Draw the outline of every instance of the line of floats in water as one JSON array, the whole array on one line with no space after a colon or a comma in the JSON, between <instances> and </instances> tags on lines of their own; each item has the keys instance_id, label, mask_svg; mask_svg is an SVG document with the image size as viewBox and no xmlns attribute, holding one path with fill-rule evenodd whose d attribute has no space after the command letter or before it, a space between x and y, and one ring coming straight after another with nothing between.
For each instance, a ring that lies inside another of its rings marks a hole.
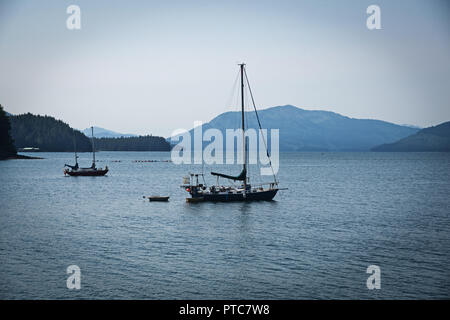
<instances>
[{"instance_id":1,"label":"line of floats in water","mask_svg":"<svg viewBox=\"0 0 450 320\"><path fill-rule=\"evenodd\" d=\"M164 162L172 162L172 160L131 160L131 162L138 163L147 163ZM96 162L124 162L126 161L118 160L96 160Z\"/></svg>"}]
</instances>

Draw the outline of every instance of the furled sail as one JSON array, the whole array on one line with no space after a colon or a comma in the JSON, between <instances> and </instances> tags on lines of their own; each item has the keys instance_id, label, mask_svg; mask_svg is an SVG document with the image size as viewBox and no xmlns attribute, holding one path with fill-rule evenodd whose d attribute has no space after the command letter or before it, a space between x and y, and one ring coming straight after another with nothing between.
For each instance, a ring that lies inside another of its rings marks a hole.
<instances>
[{"instance_id":1,"label":"furled sail","mask_svg":"<svg viewBox=\"0 0 450 320\"><path fill-rule=\"evenodd\" d=\"M213 172L211 172L211 174L217 176L232 180L237 181L235 180L241 181L245 181L246 177L246 169L243 169L241 173L237 176L232 176L224 174Z\"/></svg>"}]
</instances>

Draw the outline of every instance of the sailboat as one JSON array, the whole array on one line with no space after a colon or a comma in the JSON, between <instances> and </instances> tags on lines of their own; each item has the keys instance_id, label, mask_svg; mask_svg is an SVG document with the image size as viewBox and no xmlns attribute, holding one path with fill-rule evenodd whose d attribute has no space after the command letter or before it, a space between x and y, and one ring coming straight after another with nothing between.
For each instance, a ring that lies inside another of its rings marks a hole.
<instances>
[{"instance_id":1,"label":"sailboat","mask_svg":"<svg viewBox=\"0 0 450 320\"><path fill-rule=\"evenodd\" d=\"M265 188L264 185L252 186L249 182L249 178L247 175L247 151L245 135L244 91L244 76L248 85L259 127L262 130L253 97L245 70L245 63L240 63L241 97L241 110L242 124L244 161L241 173L237 176L233 176L215 172L211 172L211 175L223 178L230 180L243 182L240 186L223 186L215 185L208 187L205 184L199 183L199 176L203 176L203 174L191 174L184 178L184 183L181 187L185 189L190 194L191 198L186 198L186 202L201 202L205 201L218 202L241 201L249 201L272 200L280 189L275 174L273 174L274 181L268 184ZM266 153L269 158L269 163L271 166L270 156L267 150L267 146L265 143Z\"/></svg>"},{"instance_id":2,"label":"sailboat","mask_svg":"<svg viewBox=\"0 0 450 320\"><path fill-rule=\"evenodd\" d=\"M104 176L109 170L107 166L105 166L105 169L100 168L96 168L94 137L93 132L93 127L91 127L92 134L92 138L91 141L92 145L93 161L91 167L87 168L80 168L78 164L78 158L76 148L76 141L74 137L75 159L75 164L74 166L66 164L65 165L66 168L64 170L64 175L75 176Z\"/></svg>"}]
</instances>

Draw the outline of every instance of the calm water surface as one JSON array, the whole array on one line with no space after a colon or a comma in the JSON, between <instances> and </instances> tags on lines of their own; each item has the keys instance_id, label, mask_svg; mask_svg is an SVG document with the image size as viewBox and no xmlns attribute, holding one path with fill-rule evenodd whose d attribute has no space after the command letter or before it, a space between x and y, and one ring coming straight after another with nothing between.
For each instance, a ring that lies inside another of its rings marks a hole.
<instances>
[{"instance_id":1,"label":"calm water surface","mask_svg":"<svg viewBox=\"0 0 450 320\"><path fill-rule=\"evenodd\" d=\"M170 159L170 153L134 152L102 152L97 154L100 166L108 165L110 172L107 177L63 177L63 165L74 161L71 153L39 153L46 159L0 161L0 299L36 298L53 299L102 298L149 299L326 299L450 298L450 154L434 153L286 153L281 155L279 179L289 190L280 192L273 202L185 204L186 192L179 187L186 172L201 170L201 166L181 166L166 162L140 163L133 160ZM66 285L66 267L73 264L81 267L81 290L67 290ZM366 286L366 268L373 264L381 267L381 290L368 290ZM143 200L142 195L171 195L169 203L152 203ZM90 166L90 153L81 154L80 165ZM228 166L221 171L233 173ZM211 184L216 180L206 177Z\"/></svg>"}]
</instances>

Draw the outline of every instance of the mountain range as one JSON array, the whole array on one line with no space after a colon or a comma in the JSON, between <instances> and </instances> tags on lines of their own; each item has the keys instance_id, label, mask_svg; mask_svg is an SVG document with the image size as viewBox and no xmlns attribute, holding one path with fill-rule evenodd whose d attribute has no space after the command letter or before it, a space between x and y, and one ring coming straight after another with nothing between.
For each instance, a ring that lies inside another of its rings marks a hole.
<instances>
[{"instance_id":1,"label":"mountain range","mask_svg":"<svg viewBox=\"0 0 450 320\"><path fill-rule=\"evenodd\" d=\"M397 152L450 152L450 121L434 126L423 129L414 134L393 143L385 144L373 148L372 151Z\"/></svg>"},{"instance_id":2,"label":"mountain range","mask_svg":"<svg viewBox=\"0 0 450 320\"><path fill-rule=\"evenodd\" d=\"M351 118L329 111L306 110L290 105L269 108L258 111L262 127L268 129L279 129L280 151L368 151L379 145L394 142L417 132L420 129L409 126L404 126L378 120L362 119ZM201 127L203 131L212 128L218 129L225 135L225 129L235 129L241 127L241 111L222 113ZM245 112L247 127L257 129L258 125L255 112ZM190 130L191 136L193 136L193 129Z\"/></svg>"},{"instance_id":3,"label":"mountain range","mask_svg":"<svg viewBox=\"0 0 450 320\"><path fill-rule=\"evenodd\" d=\"M450 151L450 122L423 129L406 125L399 125L380 120L358 119L348 117L329 111L306 110L290 105L284 105L261 110L258 113L263 129L279 129L280 151ZM11 123L11 133L16 148L27 147L38 147L42 151L72 151L75 136L78 151L90 151L90 128L85 129L82 133L71 128L65 123L48 116L42 116L29 114L17 115L6 114ZM163 138L150 136L139 136L132 134L123 134L102 128L94 127L94 135L97 141L96 146L101 150L142 151L169 150L170 146ZM225 135L226 129L236 129L241 127L241 111L223 113L202 125L203 132L210 128L218 129ZM245 112L247 127L257 129L258 123L254 111ZM172 137L167 139L172 145L178 142ZM192 138L194 129L190 129ZM209 142L204 142L205 147Z\"/></svg>"},{"instance_id":4,"label":"mountain range","mask_svg":"<svg viewBox=\"0 0 450 320\"><path fill-rule=\"evenodd\" d=\"M133 134L124 134L113 131L99 127L94 127L94 137L99 138L111 138L130 137L137 137L137 135ZM87 128L81 131L86 135L86 136L91 137L91 128Z\"/></svg>"}]
</instances>

